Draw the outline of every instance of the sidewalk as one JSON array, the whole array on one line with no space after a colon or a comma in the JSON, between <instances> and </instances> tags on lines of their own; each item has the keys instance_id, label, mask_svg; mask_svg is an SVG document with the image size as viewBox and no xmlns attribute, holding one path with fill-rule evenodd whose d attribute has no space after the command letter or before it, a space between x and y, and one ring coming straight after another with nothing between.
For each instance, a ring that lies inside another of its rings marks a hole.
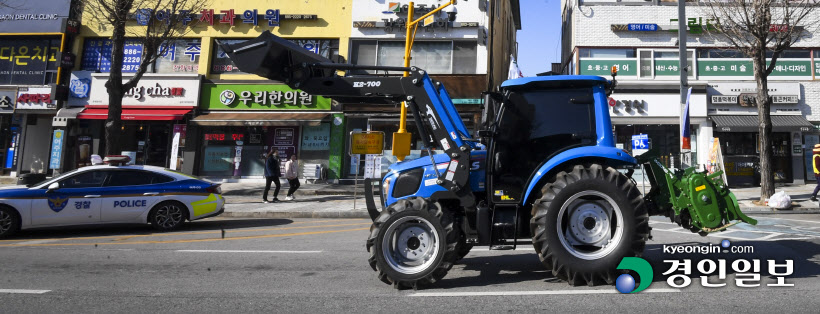
<instances>
[{"instance_id":1,"label":"sidewalk","mask_svg":"<svg viewBox=\"0 0 820 314\"><path fill-rule=\"evenodd\" d=\"M355 209L354 205L354 185L346 185L319 183L315 184L302 184L295 194L297 199L293 201L285 201L288 187L287 183L283 182L279 194L280 203L262 204L262 195L264 188L264 182L246 181L239 183L222 183L223 194L227 202L224 216L229 217L303 218L369 218L365 206L364 189L361 183L356 187ZM784 190L792 199L792 208L787 210L778 210L764 206L755 205L753 201L759 200L759 188L753 187L731 189L738 200L741 210L747 214L820 214L820 204L808 200L815 185L797 185L793 186L776 187L776 191ZM641 184L637 188L643 193ZM269 199L273 198L271 189Z\"/></svg>"}]
</instances>

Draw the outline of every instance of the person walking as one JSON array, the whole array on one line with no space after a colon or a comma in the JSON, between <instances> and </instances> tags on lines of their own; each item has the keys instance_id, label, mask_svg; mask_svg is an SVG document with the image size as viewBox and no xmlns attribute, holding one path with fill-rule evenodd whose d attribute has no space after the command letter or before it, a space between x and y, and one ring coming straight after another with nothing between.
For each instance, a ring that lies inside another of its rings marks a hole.
<instances>
[{"instance_id":1,"label":"person walking","mask_svg":"<svg viewBox=\"0 0 820 314\"><path fill-rule=\"evenodd\" d=\"M812 159L813 169L817 183L817 185L814 190L811 196L811 201L817 201L816 197L820 189L820 144L816 144L813 149L813 154Z\"/></svg>"},{"instance_id":2,"label":"person walking","mask_svg":"<svg viewBox=\"0 0 820 314\"><path fill-rule=\"evenodd\" d=\"M278 150L272 146L271 150L266 154L264 174L266 179L266 184L265 189L263 195L263 199L264 203L272 203L268 199L268 193L270 189L272 181L275 184L275 189L273 194L273 198L272 202L279 202L279 199L277 197L281 187L279 179L281 177L280 162Z\"/></svg>"},{"instance_id":3,"label":"person walking","mask_svg":"<svg viewBox=\"0 0 820 314\"><path fill-rule=\"evenodd\" d=\"M300 187L300 183L298 179L298 166L297 157L294 153L286 163L285 168L285 175L287 179L290 186L285 200L295 200L294 194L296 190Z\"/></svg>"}]
</instances>

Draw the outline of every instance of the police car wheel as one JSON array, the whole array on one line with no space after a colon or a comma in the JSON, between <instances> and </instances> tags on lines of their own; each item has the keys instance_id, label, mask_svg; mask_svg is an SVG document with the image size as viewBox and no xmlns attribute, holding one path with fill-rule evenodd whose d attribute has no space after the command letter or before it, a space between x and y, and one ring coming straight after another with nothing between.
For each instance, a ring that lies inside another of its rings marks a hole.
<instances>
[{"instance_id":1,"label":"police car wheel","mask_svg":"<svg viewBox=\"0 0 820 314\"><path fill-rule=\"evenodd\" d=\"M168 231L176 229L183 224L187 218L187 208L182 204L172 201L167 201L159 204L153 208L149 217L149 221L155 229L162 231Z\"/></svg>"},{"instance_id":2,"label":"police car wheel","mask_svg":"<svg viewBox=\"0 0 820 314\"><path fill-rule=\"evenodd\" d=\"M12 235L19 231L20 225L20 220L17 212L10 208L2 206L0 206L0 238L4 238Z\"/></svg>"}]
</instances>

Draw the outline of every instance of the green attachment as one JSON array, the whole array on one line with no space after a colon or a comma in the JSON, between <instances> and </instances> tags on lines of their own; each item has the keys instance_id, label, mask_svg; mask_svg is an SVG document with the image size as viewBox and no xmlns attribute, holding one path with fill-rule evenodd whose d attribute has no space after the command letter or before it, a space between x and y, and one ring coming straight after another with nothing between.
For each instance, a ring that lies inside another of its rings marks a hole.
<instances>
[{"instance_id":1,"label":"green attachment","mask_svg":"<svg viewBox=\"0 0 820 314\"><path fill-rule=\"evenodd\" d=\"M693 166L684 170L671 170L665 167L656 157L653 151L637 157L639 163L644 164L647 176L652 186L649 193L645 194L645 199L650 208L650 214L667 216L683 227L697 233L706 233L720 231L740 222L744 222L754 225L758 222L741 212L737 199L722 180L721 171L711 174L704 172L699 172Z\"/></svg>"}]
</instances>

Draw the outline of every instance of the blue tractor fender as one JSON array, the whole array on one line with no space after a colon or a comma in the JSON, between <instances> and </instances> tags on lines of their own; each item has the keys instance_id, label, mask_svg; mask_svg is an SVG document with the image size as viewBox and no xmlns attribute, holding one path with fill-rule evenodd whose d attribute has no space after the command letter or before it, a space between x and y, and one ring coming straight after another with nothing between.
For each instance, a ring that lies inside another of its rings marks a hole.
<instances>
[{"instance_id":1,"label":"blue tractor fender","mask_svg":"<svg viewBox=\"0 0 820 314\"><path fill-rule=\"evenodd\" d=\"M586 146L571 149L560 153L549 160L538 169L528 184L523 200L525 204L528 203L534 189L539 188L539 184L545 176L556 170L562 169L569 165L579 164L593 160L603 161L608 165L612 166L627 165L636 165L638 161L623 150L614 147L600 146Z\"/></svg>"}]
</instances>

